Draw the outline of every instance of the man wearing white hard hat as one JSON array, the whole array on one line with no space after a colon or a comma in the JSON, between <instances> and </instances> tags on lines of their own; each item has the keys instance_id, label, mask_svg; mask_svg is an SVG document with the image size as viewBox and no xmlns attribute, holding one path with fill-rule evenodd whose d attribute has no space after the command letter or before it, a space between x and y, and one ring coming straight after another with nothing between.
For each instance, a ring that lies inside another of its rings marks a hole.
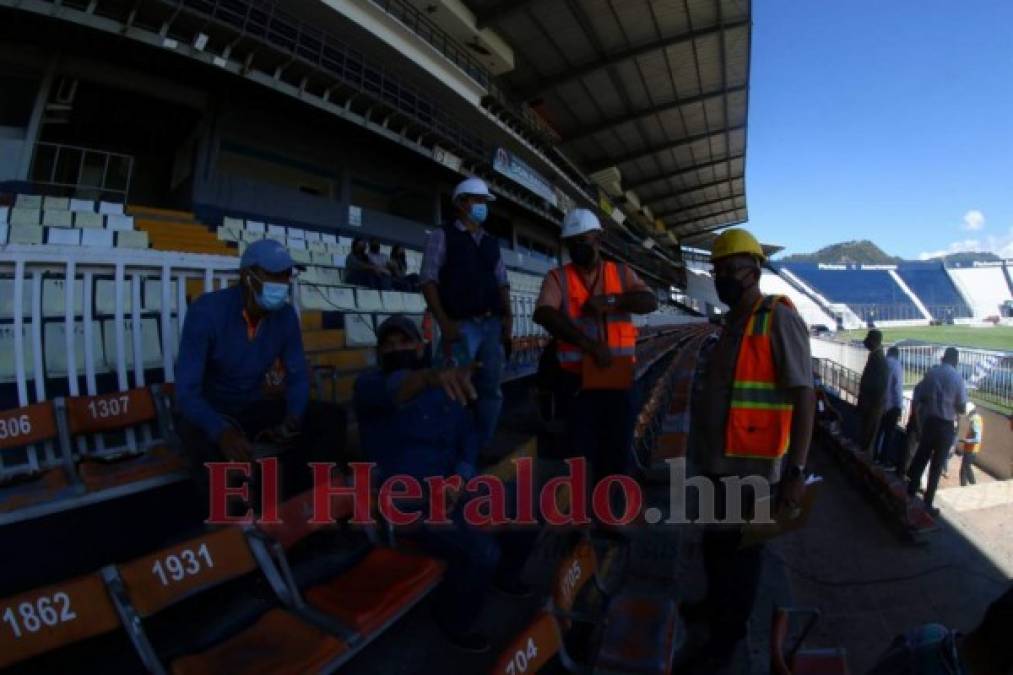
<instances>
[{"instance_id":1,"label":"man wearing white hard hat","mask_svg":"<svg viewBox=\"0 0 1013 675\"><path fill-rule=\"evenodd\" d=\"M431 232L427 242L420 274L421 287L429 309L441 332L441 344L436 354L446 362L462 366L474 360L480 364L475 376L477 422L482 442L487 443L493 437L502 405L501 379L505 357L503 344L512 338L512 319L508 280L497 239L481 227L488 217L488 205L495 200L485 182L477 178L470 178L458 184L453 193L456 219Z\"/></svg>"},{"instance_id":2,"label":"man wearing white hard hat","mask_svg":"<svg viewBox=\"0 0 1013 675\"><path fill-rule=\"evenodd\" d=\"M602 226L594 213L586 209L575 209L565 215L561 237L571 262L549 272L543 281L533 318L555 338L561 381L558 390L565 393L568 440L572 454L586 457L591 463L595 480L628 470L635 410L632 393L634 356L637 332L631 314L647 314L658 308L655 296L629 266L603 259L600 252Z\"/></svg>"}]
</instances>

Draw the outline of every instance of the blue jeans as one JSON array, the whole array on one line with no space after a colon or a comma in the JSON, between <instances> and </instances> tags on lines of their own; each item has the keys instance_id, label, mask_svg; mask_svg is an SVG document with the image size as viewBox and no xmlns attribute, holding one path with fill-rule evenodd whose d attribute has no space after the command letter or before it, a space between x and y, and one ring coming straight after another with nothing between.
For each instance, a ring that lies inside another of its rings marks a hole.
<instances>
[{"instance_id":1,"label":"blue jeans","mask_svg":"<svg viewBox=\"0 0 1013 675\"><path fill-rule=\"evenodd\" d=\"M452 360L461 366L476 360L483 365L476 373L474 383L478 397L476 404L476 415L478 428L482 445L487 445L495 433L502 406L503 398L500 382L503 370L505 357L501 340L502 324L500 317L493 316L482 319L466 319L458 322L461 339L460 343L453 345ZM441 359L446 359L442 339L438 353Z\"/></svg>"}]
</instances>

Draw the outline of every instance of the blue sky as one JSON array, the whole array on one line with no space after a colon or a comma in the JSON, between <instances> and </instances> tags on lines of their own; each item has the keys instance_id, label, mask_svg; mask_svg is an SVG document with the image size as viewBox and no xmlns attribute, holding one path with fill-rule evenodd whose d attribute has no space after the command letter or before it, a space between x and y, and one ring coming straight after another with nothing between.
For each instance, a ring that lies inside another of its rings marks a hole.
<instances>
[{"instance_id":1,"label":"blue sky","mask_svg":"<svg viewBox=\"0 0 1013 675\"><path fill-rule=\"evenodd\" d=\"M789 252L809 252L828 244L851 239L871 239L888 253L911 258L948 250L992 250L1013 259L1013 2L995 0L753 0L754 21L748 138L747 193L751 228L765 241L786 246Z\"/></svg>"}]
</instances>

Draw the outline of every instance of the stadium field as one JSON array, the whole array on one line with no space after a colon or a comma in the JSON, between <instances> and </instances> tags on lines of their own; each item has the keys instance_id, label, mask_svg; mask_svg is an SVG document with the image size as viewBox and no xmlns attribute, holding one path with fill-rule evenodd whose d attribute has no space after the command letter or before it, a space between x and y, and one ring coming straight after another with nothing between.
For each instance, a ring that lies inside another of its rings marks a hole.
<instances>
[{"instance_id":1,"label":"stadium field","mask_svg":"<svg viewBox=\"0 0 1013 675\"><path fill-rule=\"evenodd\" d=\"M885 343L892 343L902 340L914 340L945 345L1001 351L1013 351L1013 327L1004 326L988 327L948 326L916 326L912 327L882 328ZM865 336L866 330L846 331L840 334L846 339L860 339Z\"/></svg>"}]
</instances>

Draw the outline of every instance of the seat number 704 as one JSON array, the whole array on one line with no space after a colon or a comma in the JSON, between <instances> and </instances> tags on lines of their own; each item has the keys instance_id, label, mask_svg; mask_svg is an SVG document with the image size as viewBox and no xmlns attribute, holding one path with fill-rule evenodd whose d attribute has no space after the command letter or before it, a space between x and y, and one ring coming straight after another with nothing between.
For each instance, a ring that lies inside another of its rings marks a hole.
<instances>
[{"instance_id":1,"label":"seat number 704","mask_svg":"<svg viewBox=\"0 0 1013 675\"><path fill-rule=\"evenodd\" d=\"M515 675L526 672L529 666L536 658L538 654L537 646L533 638L529 638L526 647L516 651L513 657L507 664L505 670L505 675Z\"/></svg>"}]
</instances>

